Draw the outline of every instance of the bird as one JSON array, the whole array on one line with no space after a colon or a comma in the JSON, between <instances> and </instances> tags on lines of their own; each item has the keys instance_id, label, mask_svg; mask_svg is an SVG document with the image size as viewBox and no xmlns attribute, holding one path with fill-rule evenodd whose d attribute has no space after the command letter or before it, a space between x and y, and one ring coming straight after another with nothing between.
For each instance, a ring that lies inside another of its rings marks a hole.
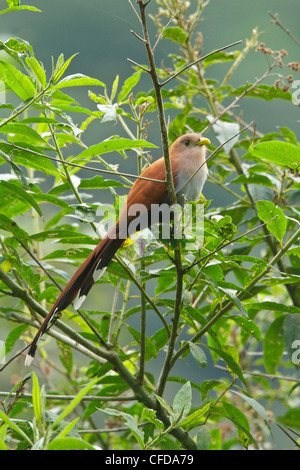
<instances>
[{"instance_id":1,"label":"bird","mask_svg":"<svg viewBox=\"0 0 300 470\"><path fill-rule=\"evenodd\" d=\"M25 365L30 365L35 356L39 340L51 324L52 320L72 303L75 310L79 309L93 285L105 271L113 257L129 235L128 227L139 215L132 210L136 204L148 214L146 225L151 225L151 207L158 204L170 204L166 182L165 158L161 157L147 167L135 181L130 190L124 205L120 212L119 218L116 223L102 239L75 273L62 291L44 320L30 345L25 360ZM169 152L174 188L177 196L177 202L181 205L188 201L198 201L208 174L208 170L206 162L206 145L210 145L210 140L196 133L187 133L177 138L170 147ZM140 227L135 227L136 232Z\"/></svg>"}]
</instances>

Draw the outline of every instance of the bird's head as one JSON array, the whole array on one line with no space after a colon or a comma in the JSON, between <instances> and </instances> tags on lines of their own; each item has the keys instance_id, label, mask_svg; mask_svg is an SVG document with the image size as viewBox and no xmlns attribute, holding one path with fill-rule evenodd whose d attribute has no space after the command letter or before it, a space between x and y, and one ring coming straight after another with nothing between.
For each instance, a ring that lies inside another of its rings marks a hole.
<instances>
[{"instance_id":1,"label":"bird's head","mask_svg":"<svg viewBox=\"0 0 300 470\"><path fill-rule=\"evenodd\" d=\"M171 153L174 153L178 155L184 155L190 157L188 158L193 158L193 156L201 156L205 158L206 149L206 145L210 144L210 139L203 137L199 134L195 133L188 133L177 138L171 147Z\"/></svg>"}]
</instances>

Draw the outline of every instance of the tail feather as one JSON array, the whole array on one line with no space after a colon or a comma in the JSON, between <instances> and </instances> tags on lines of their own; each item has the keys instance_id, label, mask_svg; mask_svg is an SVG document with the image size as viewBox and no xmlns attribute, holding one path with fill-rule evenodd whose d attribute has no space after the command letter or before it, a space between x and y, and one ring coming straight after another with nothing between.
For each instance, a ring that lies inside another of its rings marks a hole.
<instances>
[{"instance_id":1,"label":"tail feather","mask_svg":"<svg viewBox=\"0 0 300 470\"><path fill-rule=\"evenodd\" d=\"M74 300L74 307L77 311L84 301L93 284L98 280L105 270L116 252L120 247L124 241L118 238L112 239L106 236L91 253L73 276L67 285L63 290L43 322L31 344L25 360L25 365L30 365L34 358L39 340L48 328L54 316L65 310Z\"/></svg>"}]
</instances>

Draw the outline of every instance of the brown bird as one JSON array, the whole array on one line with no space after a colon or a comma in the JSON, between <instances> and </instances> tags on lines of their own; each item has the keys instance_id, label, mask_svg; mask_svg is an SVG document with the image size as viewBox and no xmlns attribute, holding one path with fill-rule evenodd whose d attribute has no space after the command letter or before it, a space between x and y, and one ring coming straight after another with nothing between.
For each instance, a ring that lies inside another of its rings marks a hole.
<instances>
[{"instance_id":1,"label":"brown bird","mask_svg":"<svg viewBox=\"0 0 300 470\"><path fill-rule=\"evenodd\" d=\"M47 329L53 317L64 310L73 302L74 308L78 310L94 283L102 274L119 248L130 234L130 223L140 215L134 209L135 204L138 208L143 207L147 217L146 227L151 224L151 206L169 202L167 187L165 183L166 177L164 157L162 157L146 168L140 176L150 179L137 179L132 186L118 220L115 225L103 238L75 273L60 295L43 322L32 342L25 360L25 365L30 365L35 355L38 342ZM208 171L205 160L206 154L206 145L210 143L209 139L201 137L199 134L191 133L180 137L170 146L170 157L174 187L177 195L178 204L184 205L184 201L196 201L199 197L206 179ZM152 178L163 182L150 181ZM136 226L135 231L140 228Z\"/></svg>"}]
</instances>

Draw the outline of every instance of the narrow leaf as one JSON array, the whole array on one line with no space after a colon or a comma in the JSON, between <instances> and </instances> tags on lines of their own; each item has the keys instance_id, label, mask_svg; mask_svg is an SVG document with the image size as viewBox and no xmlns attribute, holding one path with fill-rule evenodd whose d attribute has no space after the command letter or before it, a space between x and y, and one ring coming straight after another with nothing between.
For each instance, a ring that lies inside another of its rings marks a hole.
<instances>
[{"instance_id":1,"label":"narrow leaf","mask_svg":"<svg viewBox=\"0 0 300 470\"><path fill-rule=\"evenodd\" d=\"M0 192L2 188L3 189L13 197L23 202L30 204L36 211L42 217L42 213L38 205L32 195L27 191L23 190L23 189L19 184L15 184L7 181L0 181Z\"/></svg>"},{"instance_id":2,"label":"narrow leaf","mask_svg":"<svg viewBox=\"0 0 300 470\"><path fill-rule=\"evenodd\" d=\"M38 82L44 87L46 86L47 81L45 72L43 68L36 58L32 56L33 57L27 57L26 60L27 65L29 66Z\"/></svg>"},{"instance_id":3,"label":"narrow leaf","mask_svg":"<svg viewBox=\"0 0 300 470\"><path fill-rule=\"evenodd\" d=\"M207 359L205 354L203 350L198 346L191 342L189 342L189 347L192 354L196 362L201 368L205 368L207 365Z\"/></svg>"},{"instance_id":4,"label":"narrow leaf","mask_svg":"<svg viewBox=\"0 0 300 470\"><path fill-rule=\"evenodd\" d=\"M172 408L175 413L176 417L180 416L181 415L183 417L187 416L191 408L192 396L191 386L190 382L186 382L180 389L177 393L174 399Z\"/></svg>"},{"instance_id":5,"label":"narrow leaf","mask_svg":"<svg viewBox=\"0 0 300 470\"><path fill-rule=\"evenodd\" d=\"M5 62L0 61L0 70L3 75L8 87L20 98L25 101L31 98L35 95L35 88L30 79L12 65Z\"/></svg>"},{"instance_id":6,"label":"narrow leaf","mask_svg":"<svg viewBox=\"0 0 300 470\"><path fill-rule=\"evenodd\" d=\"M269 374L274 374L280 362L282 355L284 351L284 347L283 324L285 318L284 314L274 320L267 329L265 333L263 348L263 353L265 365L266 369Z\"/></svg>"},{"instance_id":7,"label":"narrow leaf","mask_svg":"<svg viewBox=\"0 0 300 470\"><path fill-rule=\"evenodd\" d=\"M55 85L52 87L55 89L59 89L67 87L84 86L98 86L105 87L105 84L97 79L92 78L82 74L75 74L66 77L59 82Z\"/></svg>"},{"instance_id":8,"label":"narrow leaf","mask_svg":"<svg viewBox=\"0 0 300 470\"><path fill-rule=\"evenodd\" d=\"M125 100L128 96L128 95L137 83L139 82L141 74L141 71L137 71L130 77L126 80L125 81L121 90L117 98L117 102L119 103Z\"/></svg>"},{"instance_id":9,"label":"narrow leaf","mask_svg":"<svg viewBox=\"0 0 300 470\"><path fill-rule=\"evenodd\" d=\"M103 154L106 153L116 151L142 148L158 148L154 145L144 140L133 140L122 138L118 139L107 140L105 141L91 146L85 150L76 157L76 160Z\"/></svg>"}]
</instances>

